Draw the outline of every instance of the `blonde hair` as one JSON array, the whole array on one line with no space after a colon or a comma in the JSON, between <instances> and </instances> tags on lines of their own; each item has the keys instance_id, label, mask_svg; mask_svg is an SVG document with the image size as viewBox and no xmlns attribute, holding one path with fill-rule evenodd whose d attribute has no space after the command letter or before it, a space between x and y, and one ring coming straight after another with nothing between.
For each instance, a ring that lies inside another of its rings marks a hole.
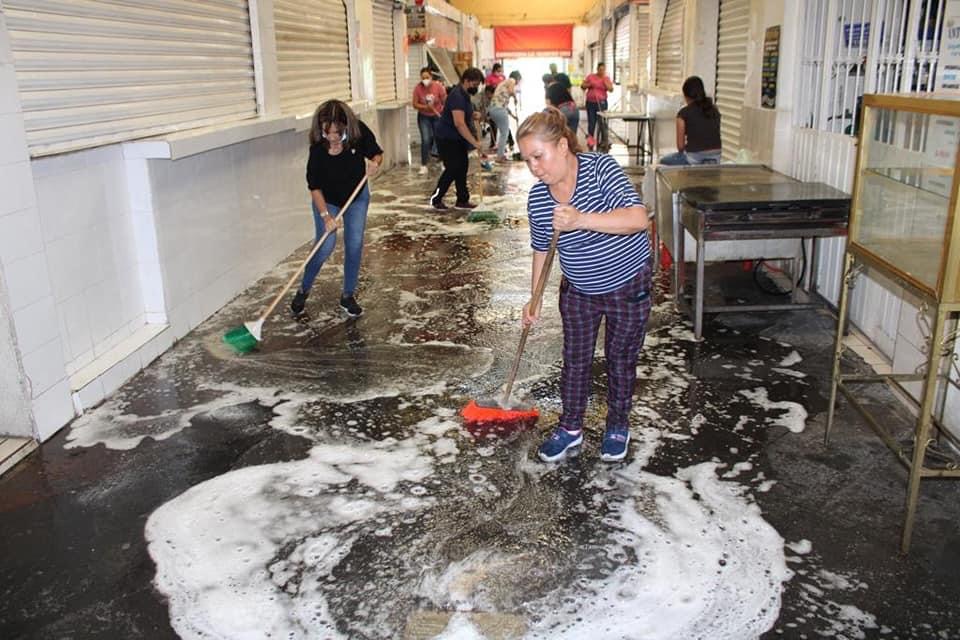
<instances>
[{"instance_id":1,"label":"blonde hair","mask_svg":"<svg viewBox=\"0 0 960 640\"><path fill-rule=\"evenodd\" d=\"M573 153L578 153L581 149L575 132L568 127L566 117L559 109L551 106L526 118L519 128L516 136L517 142L528 136L532 135L546 142L557 143L562 137L567 140L569 150Z\"/></svg>"}]
</instances>

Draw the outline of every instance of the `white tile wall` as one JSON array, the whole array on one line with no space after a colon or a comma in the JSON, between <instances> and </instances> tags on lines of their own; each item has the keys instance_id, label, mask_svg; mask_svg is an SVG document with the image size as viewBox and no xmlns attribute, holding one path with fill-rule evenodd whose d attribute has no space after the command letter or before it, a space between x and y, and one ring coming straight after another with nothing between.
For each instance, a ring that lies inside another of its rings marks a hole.
<instances>
[{"instance_id":1,"label":"white tile wall","mask_svg":"<svg viewBox=\"0 0 960 640\"><path fill-rule=\"evenodd\" d=\"M35 207L0 216L0 258L5 264L41 252L43 247L38 210ZM28 177L27 184L32 184Z\"/></svg>"},{"instance_id":2,"label":"white tile wall","mask_svg":"<svg viewBox=\"0 0 960 640\"><path fill-rule=\"evenodd\" d=\"M70 394L67 379L63 380L33 400L33 408L37 431L37 437L42 441L48 439L73 418L75 413Z\"/></svg>"},{"instance_id":3,"label":"white tile wall","mask_svg":"<svg viewBox=\"0 0 960 640\"><path fill-rule=\"evenodd\" d=\"M54 296L60 315L59 323L62 330L66 369L75 371L125 338L143 324L144 307L140 287L137 240L127 187L126 168L120 145L95 149L34 160L33 165L43 238Z\"/></svg>"},{"instance_id":4,"label":"white tile wall","mask_svg":"<svg viewBox=\"0 0 960 640\"><path fill-rule=\"evenodd\" d=\"M163 284L163 296L172 333L179 338L208 317L262 274L311 237L312 222L308 212L309 198L304 179L307 143L302 133L284 132L173 161L149 160L150 189L153 197L153 216ZM142 278L152 284L156 279Z\"/></svg>"},{"instance_id":5,"label":"white tile wall","mask_svg":"<svg viewBox=\"0 0 960 640\"><path fill-rule=\"evenodd\" d=\"M59 336L60 329L58 325L56 309L52 296L47 296L13 313L19 348L22 353L32 353L55 338Z\"/></svg>"},{"instance_id":6,"label":"white tile wall","mask_svg":"<svg viewBox=\"0 0 960 640\"><path fill-rule=\"evenodd\" d=\"M0 215L34 207L36 203L31 177L30 165L27 159L3 166L0 178Z\"/></svg>"},{"instance_id":7,"label":"white tile wall","mask_svg":"<svg viewBox=\"0 0 960 640\"><path fill-rule=\"evenodd\" d=\"M0 114L0 130L3 134L3 144L0 144L0 166L6 167L11 165L28 161L29 157L26 144L26 134L23 125L22 114L15 112L14 113Z\"/></svg>"},{"instance_id":8,"label":"white tile wall","mask_svg":"<svg viewBox=\"0 0 960 640\"><path fill-rule=\"evenodd\" d=\"M29 379L32 395L35 399L55 385L66 379L62 350L59 336L30 352L23 353L22 360L24 371Z\"/></svg>"},{"instance_id":9,"label":"white tile wall","mask_svg":"<svg viewBox=\"0 0 960 640\"><path fill-rule=\"evenodd\" d=\"M15 312L51 294L52 293L45 252L39 252L26 257L5 264L8 292L11 310Z\"/></svg>"}]
</instances>

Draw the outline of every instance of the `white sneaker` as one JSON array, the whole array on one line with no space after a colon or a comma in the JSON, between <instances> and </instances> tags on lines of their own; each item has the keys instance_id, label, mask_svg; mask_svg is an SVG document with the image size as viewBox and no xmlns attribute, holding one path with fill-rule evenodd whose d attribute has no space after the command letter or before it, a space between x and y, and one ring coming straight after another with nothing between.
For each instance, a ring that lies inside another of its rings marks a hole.
<instances>
[{"instance_id":1,"label":"white sneaker","mask_svg":"<svg viewBox=\"0 0 960 640\"><path fill-rule=\"evenodd\" d=\"M422 165L419 170L419 174L421 175L425 175L428 173L428 169L426 165Z\"/></svg>"}]
</instances>

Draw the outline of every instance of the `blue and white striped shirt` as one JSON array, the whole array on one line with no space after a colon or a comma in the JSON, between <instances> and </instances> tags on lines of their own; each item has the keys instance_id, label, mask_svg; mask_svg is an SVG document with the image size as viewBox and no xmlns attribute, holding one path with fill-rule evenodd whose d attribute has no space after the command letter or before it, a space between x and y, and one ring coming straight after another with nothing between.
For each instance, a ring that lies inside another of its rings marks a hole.
<instances>
[{"instance_id":1,"label":"blue and white striped shirt","mask_svg":"<svg viewBox=\"0 0 960 640\"><path fill-rule=\"evenodd\" d=\"M562 272L576 290L590 295L608 293L621 287L636 275L647 262L650 255L649 242L645 231L627 235L619 235L587 230L576 230L561 233L558 242L558 251ZM641 198L619 165L609 155L597 153L579 153L576 186L569 204L580 211L592 215L602 215L615 209L643 205ZM528 214L531 237L531 247L536 251L547 252L553 231L552 222L554 208L559 204L552 196L546 183L538 182L530 191L528 199Z\"/></svg>"}]
</instances>

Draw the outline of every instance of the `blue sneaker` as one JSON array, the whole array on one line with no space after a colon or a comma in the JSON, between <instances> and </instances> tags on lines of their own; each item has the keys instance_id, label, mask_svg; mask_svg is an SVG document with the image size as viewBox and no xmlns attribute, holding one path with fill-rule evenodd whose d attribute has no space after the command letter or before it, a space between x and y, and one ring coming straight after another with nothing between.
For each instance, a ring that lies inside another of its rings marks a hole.
<instances>
[{"instance_id":1,"label":"blue sneaker","mask_svg":"<svg viewBox=\"0 0 960 640\"><path fill-rule=\"evenodd\" d=\"M607 462L617 462L623 460L627 455L630 436L628 427L608 427L605 432L602 443L601 450L601 460Z\"/></svg>"},{"instance_id":2,"label":"blue sneaker","mask_svg":"<svg viewBox=\"0 0 960 640\"><path fill-rule=\"evenodd\" d=\"M557 426L539 448L538 453L541 460L545 462L553 462L564 457L568 450L581 445L583 441L582 430L575 432L570 432L559 426Z\"/></svg>"}]
</instances>

